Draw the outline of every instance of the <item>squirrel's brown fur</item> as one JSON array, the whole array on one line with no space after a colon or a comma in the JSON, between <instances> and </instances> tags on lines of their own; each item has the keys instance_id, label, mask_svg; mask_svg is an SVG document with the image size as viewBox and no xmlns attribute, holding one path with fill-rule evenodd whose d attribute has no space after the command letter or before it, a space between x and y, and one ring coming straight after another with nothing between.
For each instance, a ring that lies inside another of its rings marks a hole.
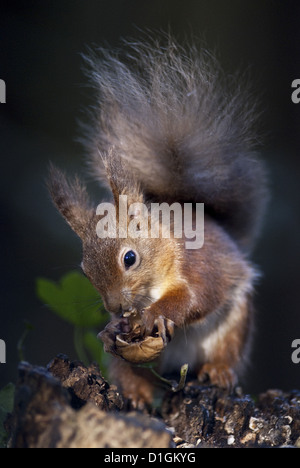
<instances>
[{"instance_id":1,"label":"squirrel's brown fur","mask_svg":"<svg viewBox=\"0 0 300 468\"><path fill-rule=\"evenodd\" d=\"M213 58L206 52L198 53L193 46L187 52L170 39L164 47L153 42L146 44L128 44L129 49L122 60L118 55L103 50L89 57L92 79L100 94L94 121L93 138L88 138L93 173L110 186L118 210L118 195L127 195L129 202L205 203L205 238L203 248L196 250L186 250L183 239L130 239L99 239L96 234L97 217L88 200L84 187L77 181L69 183L57 169L52 169L49 184L52 197L57 207L83 242L83 269L102 296L107 309L112 315L112 321L107 330L107 346L121 324L121 313L132 305L142 313L145 335L150 334L156 325L162 333L168 322L175 323L175 334L159 360L160 372L171 372L187 362L200 378L209 377L212 383L227 387L233 385L248 353L252 324L252 302L253 284L257 274L247 258L258 230L266 195L264 170L253 151L255 140L253 125L255 114L253 106L236 78L227 81ZM134 401L151 401L152 384L147 371L134 368L120 360L115 360L113 373L124 394ZM125 271L120 255L125 249L139 253L139 263Z\"/></svg>"},{"instance_id":2,"label":"squirrel's brown fur","mask_svg":"<svg viewBox=\"0 0 300 468\"><path fill-rule=\"evenodd\" d=\"M102 156L113 147L126 166L128 174L140 185L145 198L164 201L203 202L208 210L222 222L243 248L249 249L258 229L265 198L265 173L253 150L257 143L257 133L255 127L257 116L257 106L248 84L239 74L226 76L213 56L203 49L200 53L194 45L183 49L169 37L163 47L155 42L128 44L127 52L120 56L101 49L87 58L91 78L98 92L99 101L95 115L94 127L89 140L92 172L102 180L107 180L107 174L101 160Z\"/></svg>"}]
</instances>

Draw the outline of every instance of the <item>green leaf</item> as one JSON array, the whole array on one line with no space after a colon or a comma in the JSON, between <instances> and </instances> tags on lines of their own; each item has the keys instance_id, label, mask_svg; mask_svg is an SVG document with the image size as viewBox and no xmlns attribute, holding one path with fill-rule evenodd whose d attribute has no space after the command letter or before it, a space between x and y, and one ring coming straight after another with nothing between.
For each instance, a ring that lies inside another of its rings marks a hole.
<instances>
[{"instance_id":1,"label":"green leaf","mask_svg":"<svg viewBox=\"0 0 300 468\"><path fill-rule=\"evenodd\" d=\"M15 386L11 383L7 384L1 391L0 389L0 408L8 413L12 412L14 403L14 396Z\"/></svg>"},{"instance_id":2,"label":"green leaf","mask_svg":"<svg viewBox=\"0 0 300 468\"><path fill-rule=\"evenodd\" d=\"M85 276L76 271L72 271L61 278L59 283L43 278L37 278L37 296L53 311L61 318L70 323L78 327L97 327L104 323L107 319L100 296Z\"/></svg>"},{"instance_id":3,"label":"green leaf","mask_svg":"<svg viewBox=\"0 0 300 468\"><path fill-rule=\"evenodd\" d=\"M13 409L14 401L15 386L11 383L10 383L0 391L0 448L4 448L6 446L7 434L4 427L4 423L8 414L8 413L12 413Z\"/></svg>"}]
</instances>

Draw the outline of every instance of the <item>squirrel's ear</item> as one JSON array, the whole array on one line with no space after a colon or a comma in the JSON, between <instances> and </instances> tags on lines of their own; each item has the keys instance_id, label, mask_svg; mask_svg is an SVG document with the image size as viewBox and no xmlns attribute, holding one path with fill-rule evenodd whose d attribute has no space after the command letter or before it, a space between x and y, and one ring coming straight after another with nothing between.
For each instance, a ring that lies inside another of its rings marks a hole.
<instances>
[{"instance_id":1,"label":"squirrel's ear","mask_svg":"<svg viewBox=\"0 0 300 468\"><path fill-rule=\"evenodd\" d=\"M126 160L119 156L115 150L111 148L106 155L102 155L102 159L105 169L106 177L109 183L114 199L117 210L118 212L119 200L119 196L123 194L127 196L129 206L134 203L143 203L144 199L143 194L138 184L135 179L134 174L128 172L126 165Z\"/></svg>"},{"instance_id":2,"label":"squirrel's ear","mask_svg":"<svg viewBox=\"0 0 300 468\"><path fill-rule=\"evenodd\" d=\"M68 223L75 232L82 240L85 238L88 231L88 226L93 215L86 189L79 180L77 177L71 182L67 180L64 174L54 166L50 165L48 181L47 182L48 188L53 201L57 208Z\"/></svg>"}]
</instances>

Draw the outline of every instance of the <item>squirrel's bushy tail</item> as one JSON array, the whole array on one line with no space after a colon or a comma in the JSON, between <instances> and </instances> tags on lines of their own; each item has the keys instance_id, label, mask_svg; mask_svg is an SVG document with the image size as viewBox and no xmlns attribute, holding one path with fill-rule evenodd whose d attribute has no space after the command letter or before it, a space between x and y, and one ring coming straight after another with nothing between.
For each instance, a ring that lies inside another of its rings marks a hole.
<instances>
[{"instance_id":1,"label":"squirrel's bushy tail","mask_svg":"<svg viewBox=\"0 0 300 468\"><path fill-rule=\"evenodd\" d=\"M263 167L252 151L257 141L253 126L257 114L251 94L244 89L244 83L240 83L238 77L225 78L215 59L206 51L199 53L194 46L185 50L169 38L166 45L161 46L155 42L127 44L127 51L121 56L102 49L88 57L93 82L98 90L99 102L97 106L91 146L93 172L103 180L105 176L101 155L113 147L115 151L110 152L111 158L115 154L122 158L129 173L139 184L147 200L191 202L203 202L207 211L221 223L243 248L249 249L257 230L265 198L265 179Z\"/></svg>"}]
</instances>

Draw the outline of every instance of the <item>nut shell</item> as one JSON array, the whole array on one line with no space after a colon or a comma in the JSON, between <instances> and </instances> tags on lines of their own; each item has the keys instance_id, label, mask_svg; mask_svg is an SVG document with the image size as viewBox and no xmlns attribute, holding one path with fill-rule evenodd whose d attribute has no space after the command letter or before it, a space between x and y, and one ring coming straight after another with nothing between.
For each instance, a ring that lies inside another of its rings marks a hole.
<instances>
[{"instance_id":1,"label":"nut shell","mask_svg":"<svg viewBox=\"0 0 300 468\"><path fill-rule=\"evenodd\" d=\"M132 363L136 364L140 364L150 362L156 359L164 349L165 345L161 337L155 337L149 336L144 339L140 341L127 342L123 339L121 335L117 335L115 345L115 352L124 359Z\"/></svg>"}]
</instances>

